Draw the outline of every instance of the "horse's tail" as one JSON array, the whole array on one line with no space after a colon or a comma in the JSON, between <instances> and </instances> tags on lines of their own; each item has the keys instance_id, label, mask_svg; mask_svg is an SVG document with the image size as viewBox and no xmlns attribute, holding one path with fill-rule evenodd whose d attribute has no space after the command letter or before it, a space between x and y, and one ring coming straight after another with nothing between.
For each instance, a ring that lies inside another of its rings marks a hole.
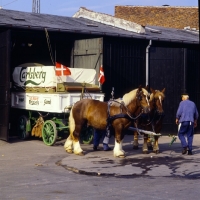
<instances>
[{"instance_id":1,"label":"horse's tail","mask_svg":"<svg viewBox=\"0 0 200 200\"><path fill-rule=\"evenodd\" d=\"M73 133L75 129L75 121L73 115L73 107L72 107L70 112L69 119L69 130L71 138L73 138Z\"/></svg>"}]
</instances>

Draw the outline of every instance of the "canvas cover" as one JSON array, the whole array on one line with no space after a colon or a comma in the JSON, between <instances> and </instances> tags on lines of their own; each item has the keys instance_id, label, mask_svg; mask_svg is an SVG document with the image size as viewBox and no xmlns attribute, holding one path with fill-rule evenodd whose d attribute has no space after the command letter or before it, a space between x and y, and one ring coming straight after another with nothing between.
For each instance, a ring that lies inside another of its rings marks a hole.
<instances>
[{"instance_id":1,"label":"canvas cover","mask_svg":"<svg viewBox=\"0 0 200 200\"><path fill-rule=\"evenodd\" d=\"M73 83L71 82L78 83L84 83L95 84L96 76L96 70L92 69L74 68L69 68L71 72L71 75L65 76L56 76L55 71L55 67L53 66L46 66L36 63L25 63L14 68L13 75L13 79L14 85L20 87L24 88L29 87L56 87L57 83L68 82Z\"/></svg>"}]
</instances>

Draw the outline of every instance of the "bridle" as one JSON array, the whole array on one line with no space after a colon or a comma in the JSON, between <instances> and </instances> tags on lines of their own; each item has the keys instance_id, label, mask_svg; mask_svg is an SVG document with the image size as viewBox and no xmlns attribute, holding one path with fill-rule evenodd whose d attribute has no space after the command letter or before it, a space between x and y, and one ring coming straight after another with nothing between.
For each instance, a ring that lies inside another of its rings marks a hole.
<instances>
[{"instance_id":1,"label":"bridle","mask_svg":"<svg viewBox=\"0 0 200 200\"><path fill-rule=\"evenodd\" d=\"M155 99L151 100L154 102L152 103L156 106L152 109L151 113L153 110L153 116L150 121L151 122L149 122L145 124L140 124L143 126L147 126L151 125L152 126L152 130L155 132L154 128L156 124L158 124L160 120L161 120L164 115L164 113L160 114L158 111L158 106L157 108L156 102L158 99L153 98ZM160 96L159 96L159 100L161 104L162 106L162 100ZM148 112L148 117L150 117L150 116ZM159 116L159 117L157 120L156 117Z\"/></svg>"}]
</instances>

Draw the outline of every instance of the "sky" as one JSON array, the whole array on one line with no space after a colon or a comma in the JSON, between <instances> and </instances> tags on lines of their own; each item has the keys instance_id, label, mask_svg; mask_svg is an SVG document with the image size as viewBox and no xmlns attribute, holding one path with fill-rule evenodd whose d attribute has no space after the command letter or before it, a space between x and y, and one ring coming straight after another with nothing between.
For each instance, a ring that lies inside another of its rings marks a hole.
<instances>
[{"instance_id":1,"label":"sky","mask_svg":"<svg viewBox=\"0 0 200 200\"><path fill-rule=\"evenodd\" d=\"M55 15L72 17L79 9L81 7L85 7L88 9L93 11L111 15L115 16L114 15L115 6L124 6L128 5L135 6L160 6L164 5L177 6L198 6L198 0L40 0L40 13L45 14L50 14ZM32 4L33 0L0 0L0 6L4 9L22 11L28 12L32 12Z\"/></svg>"}]
</instances>

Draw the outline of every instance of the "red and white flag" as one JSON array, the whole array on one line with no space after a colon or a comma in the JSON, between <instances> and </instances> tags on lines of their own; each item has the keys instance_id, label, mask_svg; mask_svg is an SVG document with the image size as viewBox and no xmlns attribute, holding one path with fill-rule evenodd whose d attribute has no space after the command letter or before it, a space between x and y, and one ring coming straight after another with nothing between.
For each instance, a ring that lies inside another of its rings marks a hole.
<instances>
[{"instance_id":1,"label":"red and white flag","mask_svg":"<svg viewBox=\"0 0 200 200\"><path fill-rule=\"evenodd\" d=\"M98 81L102 84L105 82L105 79L103 67L102 65L100 68L100 73Z\"/></svg>"},{"instance_id":2,"label":"red and white flag","mask_svg":"<svg viewBox=\"0 0 200 200\"><path fill-rule=\"evenodd\" d=\"M56 76L64 76L71 75L71 72L69 68L57 62L56 61L56 65L55 72Z\"/></svg>"}]
</instances>

